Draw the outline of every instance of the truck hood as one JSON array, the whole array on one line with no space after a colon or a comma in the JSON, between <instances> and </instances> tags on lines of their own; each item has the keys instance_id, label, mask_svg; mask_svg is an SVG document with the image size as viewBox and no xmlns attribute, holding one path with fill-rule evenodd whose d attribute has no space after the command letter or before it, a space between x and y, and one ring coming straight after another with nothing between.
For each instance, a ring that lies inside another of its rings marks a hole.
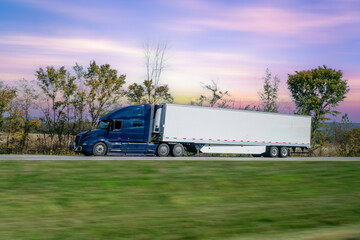
<instances>
[{"instance_id":1,"label":"truck hood","mask_svg":"<svg viewBox=\"0 0 360 240\"><path fill-rule=\"evenodd\" d=\"M79 136L82 138L84 138L90 136L94 136L103 135L106 131L106 129L95 129L93 130L85 131L78 134L76 135Z\"/></svg>"}]
</instances>

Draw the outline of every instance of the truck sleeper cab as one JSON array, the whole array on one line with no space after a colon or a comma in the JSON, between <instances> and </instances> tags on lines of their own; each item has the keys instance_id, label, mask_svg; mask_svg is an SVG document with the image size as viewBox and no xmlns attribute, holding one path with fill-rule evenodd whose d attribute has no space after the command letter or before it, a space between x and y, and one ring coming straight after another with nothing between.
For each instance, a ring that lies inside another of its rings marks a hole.
<instances>
[{"instance_id":1,"label":"truck sleeper cab","mask_svg":"<svg viewBox=\"0 0 360 240\"><path fill-rule=\"evenodd\" d=\"M76 136L74 144L70 147L75 151L87 155L103 156L108 155L139 154L165 156L171 155L176 156L184 156L186 152L250 154L272 157L285 157L289 155L289 149L298 147L304 150L310 146L311 117L238 110L170 104L153 105L143 104L124 107L108 113L100 118L97 129L80 133Z\"/></svg>"},{"instance_id":2,"label":"truck sleeper cab","mask_svg":"<svg viewBox=\"0 0 360 240\"><path fill-rule=\"evenodd\" d=\"M90 131L80 133L76 136L73 148L75 152L79 152L88 155L103 156L101 155L134 154L155 154L155 152L157 145L151 142L151 134L149 128L152 116L151 105L135 105L121 108L106 114L100 118L97 129Z\"/></svg>"}]
</instances>

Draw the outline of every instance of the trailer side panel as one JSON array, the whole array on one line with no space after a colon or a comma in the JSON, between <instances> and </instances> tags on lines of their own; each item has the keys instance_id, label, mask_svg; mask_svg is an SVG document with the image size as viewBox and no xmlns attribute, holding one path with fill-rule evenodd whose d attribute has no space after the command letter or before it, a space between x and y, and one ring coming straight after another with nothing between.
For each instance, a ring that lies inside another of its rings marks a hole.
<instances>
[{"instance_id":1,"label":"trailer side panel","mask_svg":"<svg viewBox=\"0 0 360 240\"><path fill-rule=\"evenodd\" d=\"M241 110L225 109L171 104L167 104L163 136L163 142L180 142L229 145L266 145L285 146L310 147L311 116L302 116Z\"/></svg>"}]
</instances>

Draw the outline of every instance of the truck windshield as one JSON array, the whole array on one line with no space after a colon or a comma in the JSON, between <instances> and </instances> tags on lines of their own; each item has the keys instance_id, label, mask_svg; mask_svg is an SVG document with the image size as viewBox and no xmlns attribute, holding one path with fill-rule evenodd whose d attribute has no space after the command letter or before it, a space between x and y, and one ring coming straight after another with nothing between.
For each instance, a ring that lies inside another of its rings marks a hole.
<instances>
[{"instance_id":1,"label":"truck windshield","mask_svg":"<svg viewBox=\"0 0 360 240\"><path fill-rule=\"evenodd\" d=\"M108 125L109 125L110 121L99 121L97 128L98 129L107 129Z\"/></svg>"}]
</instances>

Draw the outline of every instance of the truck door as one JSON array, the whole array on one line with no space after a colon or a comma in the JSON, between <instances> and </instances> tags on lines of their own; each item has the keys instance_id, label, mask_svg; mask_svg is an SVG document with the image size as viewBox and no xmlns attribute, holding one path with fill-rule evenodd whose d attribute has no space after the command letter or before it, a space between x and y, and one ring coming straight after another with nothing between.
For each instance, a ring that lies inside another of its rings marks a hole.
<instances>
[{"instance_id":1,"label":"truck door","mask_svg":"<svg viewBox=\"0 0 360 240\"><path fill-rule=\"evenodd\" d=\"M107 140L111 143L110 150L112 152L114 152L125 153L127 148L127 144L126 142L122 142L124 137L122 125L122 120L113 120L109 125L108 133L107 136Z\"/></svg>"}]
</instances>

